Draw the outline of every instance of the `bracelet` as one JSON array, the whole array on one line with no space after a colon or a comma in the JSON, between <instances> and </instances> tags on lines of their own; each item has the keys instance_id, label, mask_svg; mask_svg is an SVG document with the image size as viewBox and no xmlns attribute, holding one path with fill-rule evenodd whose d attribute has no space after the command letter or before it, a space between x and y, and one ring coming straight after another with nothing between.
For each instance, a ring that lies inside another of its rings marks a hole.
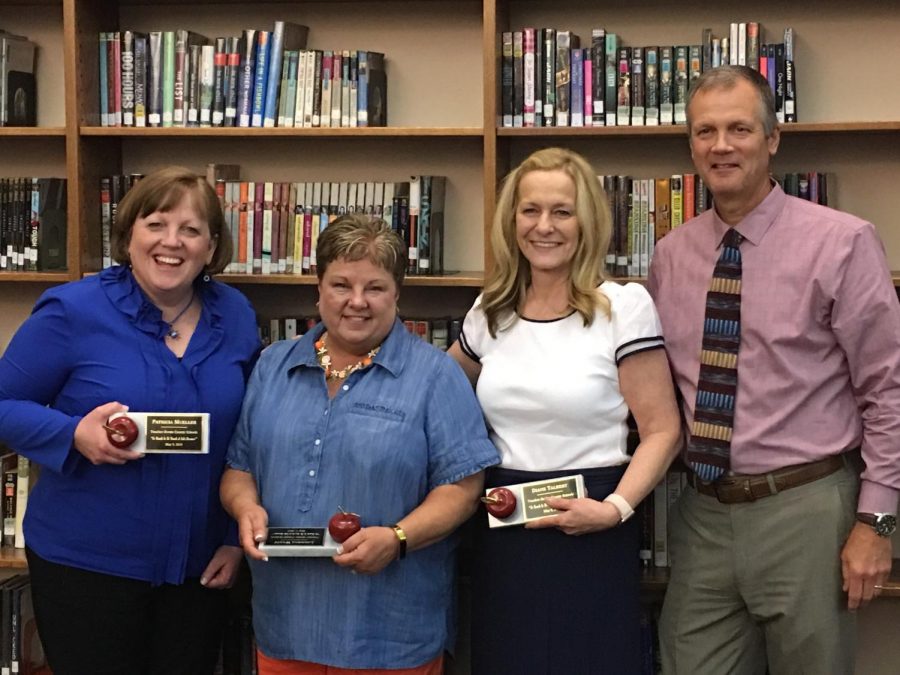
<instances>
[{"instance_id":1,"label":"bracelet","mask_svg":"<svg viewBox=\"0 0 900 675\"><path fill-rule=\"evenodd\" d=\"M391 527L399 542L399 552L397 558L402 560L406 556L407 546L407 537L403 529L399 525L395 524L390 526Z\"/></svg>"},{"instance_id":2,"label":"bracelet","mask_svg":"<svg viewBox=\"0 0 900 675\"><path fill-rule=\"evenodd\" d=\"M620 517L620 524L624 523L634 515L634 511L626 499L615 493L611 493L602 501L609 503L614 506L619 513Z\"/></svg>"}]
</instances>

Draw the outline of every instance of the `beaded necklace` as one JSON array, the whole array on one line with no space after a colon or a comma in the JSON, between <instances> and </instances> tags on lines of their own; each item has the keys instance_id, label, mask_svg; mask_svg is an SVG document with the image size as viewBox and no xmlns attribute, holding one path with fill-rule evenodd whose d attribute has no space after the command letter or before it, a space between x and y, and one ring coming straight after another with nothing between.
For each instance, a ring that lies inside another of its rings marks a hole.
<instances>
[{"instance_id":1,"label":"beaded necklace","mask_svg":"<svg viewBox=\"0 0 900 675\"><path fill-rule=\"evenodd\" d=\"M326 380L344 380L356 371L363 369L371 365L372 361L379 351L381 344L375 347L367 353L365 357L356 363L339 370L332 369L331 358L325 340L327 333L323 333L319 340L315 342L316 354L319 365L324 369Z\"/></svg>"}]
</instances>

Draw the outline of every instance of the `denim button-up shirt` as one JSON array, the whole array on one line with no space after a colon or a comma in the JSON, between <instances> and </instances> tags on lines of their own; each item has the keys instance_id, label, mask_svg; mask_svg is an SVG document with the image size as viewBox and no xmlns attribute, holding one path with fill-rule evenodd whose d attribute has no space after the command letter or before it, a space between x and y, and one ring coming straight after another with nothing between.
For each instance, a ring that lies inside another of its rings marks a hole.
<instances>
[{"instance_id":1,"label":"denim button-up shirt","mask_svg":"<svg viewBox=\"0 0 900 675\"><path fill-rule=\"evenodd\" d=\"M363 527L394 524L416 508L435 487L455 482L498 462L498 454L488 437L472 388L456 362L410 333L397 320L370 368L351 374L333 399L329 398L322 369L317 363L314 344L325 328L321 325L297 341L277 343L264 352L251 378L238 427L229 449L228 465L253 474L271 526L324 527L340 506L361 516ZM354 575L328 558L272 558L267 562L252 561L254 627L259 648L269 657L309 661L347 668L408 668L424 664L453 644L454 542L453 536L392 563L375 576Z\"/></svg>"}]
</instances>

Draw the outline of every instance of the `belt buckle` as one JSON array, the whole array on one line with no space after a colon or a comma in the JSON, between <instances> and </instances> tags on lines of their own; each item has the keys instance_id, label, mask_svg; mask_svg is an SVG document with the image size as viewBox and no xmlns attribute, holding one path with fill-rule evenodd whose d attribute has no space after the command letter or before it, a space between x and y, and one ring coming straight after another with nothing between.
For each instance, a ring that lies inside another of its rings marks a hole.
<instances>
[{"instance_id":1,"label":"belt buckle","mask_svg":"<svg viewBox=\"0 0 900 675\"><path fill-rule=\"evenodd\" d=\"M720 488L724 487L724 484L717 482L709 484L712 488L718 501L724 504L735 503L739 501L743 501L752 502L758 500L752 492L751 483L751 479L749 477L738 480L740 481L733 483L728 487L735 488L739 488L740 492L745 498L741 500L723 498L728 495L724 491L720 493Z\"/></svg>"}]
</instances>

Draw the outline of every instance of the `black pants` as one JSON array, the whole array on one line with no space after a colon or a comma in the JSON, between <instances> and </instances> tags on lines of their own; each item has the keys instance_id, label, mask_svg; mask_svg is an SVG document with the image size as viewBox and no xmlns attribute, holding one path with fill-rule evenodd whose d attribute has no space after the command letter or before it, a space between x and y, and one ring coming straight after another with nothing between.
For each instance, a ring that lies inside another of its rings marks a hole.
<instances>
[{"instance_id":1,"label":"black pants","mask_svg":"<svg viewBox=\"0 0 900 675\"><path fill-rule=\"evenodd\" d=\"M201 675L212 673L216 662L226 615L226 592L219 590L209 590L200 585L198 579L188 579L181 585L152 586L147 582L87 571L46 561L30 549L26 549L37 625L53 675Z\"/></svg>"}]
</instances>

